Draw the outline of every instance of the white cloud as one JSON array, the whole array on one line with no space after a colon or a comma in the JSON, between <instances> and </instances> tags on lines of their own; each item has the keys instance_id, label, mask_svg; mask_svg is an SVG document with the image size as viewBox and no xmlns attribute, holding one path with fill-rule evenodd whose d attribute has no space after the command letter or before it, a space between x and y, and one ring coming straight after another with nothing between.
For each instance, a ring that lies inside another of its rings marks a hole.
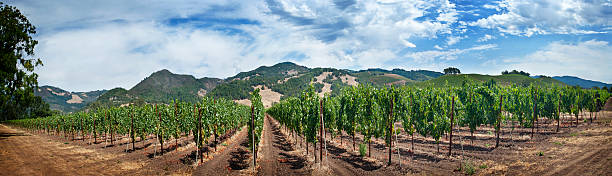
<instances>
[{"instance_id":1,"label":"white cloud","mask_svg":"<svg viewBox=\"0 0 612 176\"><path fill-rule=\"evenodd\" d=\"M522 57L513 59L506 59L505 64L509 66L505 69L521 69L536 75L565 76L565 75L576 76L587 79L592 79L612 83L612 74L610 74L610 68L612 68L612 61L609 54L612 53L612 48L607 41L594 40L590 40L574 44L562 42L552 42L547 46L540 50Z\"/></svg>"},{"instance_id":2,"label":"white cloud","mask_svg":"<svg viewBox=\"0 0 612 176\"><path fill-rule=\"evenodd\" d=\"M448 37L447 44L449 46L453 45L457 43L461 40L467 37L457 36L450 36L452 37Z\"/></svg>"},{"instance_id":3,"label":"white cloud","mask_svg":"<svg viewBox=\"0 0 612 176\"><path fill-rule=\"evenodd\" d=\"M485 34L485 35L477 40L477 42L484 42L488 41L492 39L493 39L497 38L488 34Z\"/></svg>"},{"instance_id":4,"label":"white cloud","mask_svg":"<svg viewBox=\"0 0 612 176\"><path fill-rule=\"evenodd\" d=\"M215 31L168 28L155 23L137 23L126 25L107 25L91 28L66 31L40 37L40 44L37 50L37 56L43 57L44 66L39 70L41 83L70 88L71 91L82 91L100 89L110 89L118 86L126 88L130 88L142 79L155 71L166 68L176 73L193 74L198 77L210 76L215 77L225 77L230 74L250 68L240 64L246 62L257 62L258 58L250 55L243 55L238 52L246 47L238 36L227 36Z\"/></svg>"},{"instance_id":5,"label":"white cloud","mask_svg":"<svg viewBox=\"0 0 612 176\"><path fill-rule=\"evenodd\" d=\"M433 50L410 53L404 57L411 58L416 62L421 64L426 63L430 63L436 61L436 59L439 59L447 61L450 60L455 60L460 55L468 52L493 49L497 47L497 45L493 44L489 44L485 45L480 45L465 49L453 49L445 51Z\"/></svg>"},{"instance_id":6,"label":"white cloud","mask_svg":"<svg viewBox=\"0 0 612 176\"><path fill-rule=\"evenodd\" d=\"M514 35L530 36L536 34L548 34L552 33L559 34L578 34L602 32L596 28L603 27L612 25L612 21L609 20L612 16L609 12L612 6L604 4L599 0L591 1L569 0L564 1L552 0L535 1L529 0L504 0L497 5L496 9L503 9L504 13L489 16L470 23L470 25L484 28L497 29L502 32ZM485 5L485 8L494 8L490 5Z\"/></svg>"},{"instance_id":7,"label":"white cloud","mask_svg":"<svg viewBox=\"0 0 612 176\"><path fill-rule=\"evenodd\" d=\"M469 36L482 36L481 32L473 35L473 25L490 28L517 35L531 35L543 33L591 33L599 31L576 28L582 25L609 24L609 20L601 20L600 7L582 7L575 10L576 20L561 14L562 19L549 22L555 16L530 17L532 10L512 1L494 2L496 8L505 9L502 14L489 16L472 23L461 21L462 16L475 11L458 11L456 5L447 0L428 1L424 0L405 1L385 0L367 0L336 4L331 1L285 0L251 1L238 1L192 0L167 2L162 0L146 1L120 1L88 2L73 0L37 1L15 1L16 6L26 14L39 31L35 38L41 42L36 50L37 56L42 57L45 64L40 70L40 83L58 86L73 91L86 91L120 86L128 89L153 72L165 68L176 73L191 74L197 77L216 77L223 78L264 65L270 65L283 61L291 61L310 67L328 67L358 69L377 67L392 68L411 66L415 69L430 69L439 70L464 54L497 48L495 44L473 46L465 49L444 49L452 45L461 48L469 47L461 40ZM175 18L186 20L185 24L168 24ZM437 45L429 51L423 51L423 46L430 46L430 41ZM485 35L479 41L487 41L496 37ZM593 15L585 18L588 8L593 8ZM241 24L240 20L254 21L256 24ZM565 9L564 13L575 13ZM554 2L542 2L555 5Z\"/></svg>"}]
</instances>

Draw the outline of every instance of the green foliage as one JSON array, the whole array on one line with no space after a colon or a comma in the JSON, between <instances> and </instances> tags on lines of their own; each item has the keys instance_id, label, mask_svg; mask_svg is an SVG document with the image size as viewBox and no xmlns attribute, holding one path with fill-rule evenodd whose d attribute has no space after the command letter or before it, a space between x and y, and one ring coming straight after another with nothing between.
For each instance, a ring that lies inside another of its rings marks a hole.
<instances>
[{"instance_id":1,"label":"green foliage","mask_svg":"<svg viewBox=\"0 0 612 176\"><path fill-rule=\"evenodd\" d=\"M502 74L503 75L512 74L516 74L526 76L530 76L530 74L526 72L522 71L513 70L511 71L510 72L506 70L507 71L503 71Z\"/></svg>"},{"instance_id":2,"label":"green foliage","mask_svg":"<svg viewBox=\"0 0 612 176\"><path fill-rule=\"evenodd\" d=\"M240 80L236 80L225 84L221 84L216 87L210 92L209 96L211 96L217 98L239 99L246 99L250 97L249 92L253 92L253 88L245 81Z\"/></svg>"},{"instance_id":3,"label":"green foliage","mask_svg":"<svg viewBox=\"0 0 612 176\"><path fill-rule=\"evenodd\" d=\"M367 148L366 144L362 143L360 144L359 145L359 152L361 157L362 157L366 156Z\"/></svg>"},{"instance_id":4,"label":"green foliage","mask_svg":"<svg viewBox=\"0 0 612 176\"><path fill-rule=\"evenodd\" d=\"M429 87L444 88L450 86L454 87L458 87L462 86L464 82L469 81L467 82L483 83L488 81L493 80L500 86L509 86L516 85L525 87L533 83L544 86L559 85L565 85L564 83L554 79L541 77L539 78L532 78L527 76L515 74L501 75L496 76L476 74L465 74L457 75L449 74L433 79L415 83L410 85L418 87Z\"/></svg>"},{"instance_id":5,"label":"green foliage","mask_svg":"<svg viewBox=\"0 0 612 176\"><path fill-rule=\"evenodd\" d=\"M444 74L459 74L461 73L459 69L453 67L449 67L445 69L444 70Z\"/></svg>"},{"instance_id":6,"label":"green foliage","mask_svg":"<svg viewBox=\"0 0 612 176\"><path fill-rule=\"evenodd\" d=\"M252 110L252 114L254 123L248 123L249 131L253 131L254 135L255 135L253 139L253 133L249 133L249 144L252 148L253 142L255 145L255 150L257 150L258 146L258 144L262 136L261 135L263 128L264 119L265 111L263 104L261 101L261 97L259 93L261 91L258 89L254 90L251 95Z\"/></svg>"},{"instance_id":7,"label":"green foliage","mask_svg":"<svg viewBox=\"0 0 612 176\"><path fill-rule=\"evenodd\" d=\"M469 175L473 175L475 173L475 169L474 164L470 161L465 161L462 165L461 170L465 173L463 174Z\"/></svg>"},{"instance_id":8,"label":"green foliage","mask_svg":"<svg viewBox=\"0 0 612 176\"><path fill-rule=\"evenodd\" d=\"M185 135L194 134L196 139L206 139L211 135L220 135L243 126L247 122L249 115L248 107L237 104L230 100L220 99L213 100L212 98L206 97L195 103L185 102L176 100L167 105L163 104L148 104L119 107L101 108L89 111L63 115L55 115L43 118L38 118L14 120L7 122L10 124L32 129L37 130L51 131L67 133L76 133L93 134L94 137L98 137L102 133L112 133L122 135L129 135L133 140L137 138L143 139L150 135L155 135L162 143L172 138L177 139ZM207 141L200 140L197 144L201 148ZM199 125L198 116L203 115L201 126Z\"/></svg>"},{"instance_id":9,"label":"green foliage","mask_svg":"<svg viewBox=\"0 0 612 176\"><path fill-rule=\"evenodd\" d=\"M545 117L552 120L559 118L559 106L564 105L569 105L573 108L572 112L578 112L587 108L594 108L598 100L608 99L609 95L606 91L596 90L585 90L571 87L545 86L533 83L528 87L514 85L505 87L499 85L494 79L479 84L472 81L464 81L461 87L448 87L440 88L428 87L421 89L407 86L397 87L382 87L378 88L370 85L361 85L357 87L344 87L337 96L329 97L324 97L323 110L326 126L332 133L344 131L349 134L359 133L363 135L365 144L374 138L388 137L390 130L388 124L401 121L404 131L410 134L418 133L422 136L431 137L438 142L444 134L449 132L452 125L467 126L472 133L483 124L494 126L499 123L510 121L517 121L524 127L531 127L536 117ZM308 142L316 143L316 131L320 125L318 121L318 98L312 85L308 90L304 91L299 98L290 98L283 100L268 109L268 113L278 119L280 123L297 133L305 136ZM453 103L454 109L455 124L451 124L450 116ZM510 112L511 116L502 116L502 111Z\"/></svg>"},{"instance_id":10,"label":"green foliage","mask_svg":"<svg viewBox=\"0 0 612 176\"><path fill-rule=\"evenodd\" d=\"M34 49L38 42L31 37L36 33L36 28L29 21L18 9L12 6L5 5L0 1L0 41L2 41L2 45L0 45L0 112L5 120L33 117L36 115L49 115L49 106L34 95L34 90L38 88L37 75L33 70L38 66L42 66L42 62L40 58L31 59L34 55Z\"/></svg>"}]
</instances>

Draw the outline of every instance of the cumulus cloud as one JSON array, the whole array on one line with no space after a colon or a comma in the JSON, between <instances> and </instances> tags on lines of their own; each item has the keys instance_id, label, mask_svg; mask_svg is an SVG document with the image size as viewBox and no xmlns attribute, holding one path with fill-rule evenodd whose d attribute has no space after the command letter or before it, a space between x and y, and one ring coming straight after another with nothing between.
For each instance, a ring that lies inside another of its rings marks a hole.
<instances>
[{"instance_id":1,"label":"cumulus cloud","mask_svg":"<svg viewBox=\"0 0 612 176\"><path fill-rule=\"evenodd\" d=\"M560 1L556 0L545 0L541 1L523 0L505 0L500 2L494 7L488 3L484 8L494 8L504 13L494 14L470 23L469 24L473 26L478 26L483 28L496 29L502 32L514 35L531 36L537 34L589 34L601 32L600 28L612 25L612 21L608 20L612 18L612 13L609 13L612 8L612 4L606 3L602 0L587 1L575 0Z\"/></svg>"},{"instance_id":2,"label":"cumulus cloud","mask_svg":"<svg viewBox=\"0 0 612 176\"><path fill-rule=\"evenodd\" d=\"M45 64L39 71L39 83L57 86L73 91L85 91L118 87L129 88L153 72L165 68L176 73L189 74L199 77L213 77L224 78L265 65L270 65L283 61L290 61L310 67L329 67L353 69L411 67L415 69L428 69L441 70L450 61L464 60L462 56L473 52L478 53L496 49L497 44L475 45L466 36L481 36L476 42L483 42L496 38L479 32L475 28L499 29L503 34L528 35L551 33L597 33L602 31L580 27L587 26L610 25L609 13L604 13L609 6L593 6L591 2L577 2L580 8L573 10L565 7L574 1L542 1L530 9L527 2L504 1L491 3L484 8L498 13L492 15L483 13L484 19L472 19L481 9L465 9L472 4L462 5L446 0L429 1L425 0L402 1L396 0L338 0L318 1L296 0L227 1L203 0L165 1L161 0L146 1L125 1L113 0L96 2L90 1L66 0L45 1L23 0L9 3L18 7L37 26L38 32L35 37L40 43L36 50L37 57L42 57ZM464 64L471 65L469 58ZM425 47L433 45L432 51ZM448 49L452 45L455 49Z\"/></svg>"},{"instance_id":3,"label":"cumulus cloud","mask_svg":"<svg viewBox=\"0 0 612 176\"><path fill-rule=\"evenodd\" d=\"M376 67L389 67L385 63L402 57L398 55L402 49L418 47L414 41L425 38L437 38L439 34L450 34L452 25L457 22L459 16L454 4L446 0L438 1L377 1L373 0L357 1L349 0L327 1L271 0L247 2L243 1L186 1L170 2L164 1L132 2L118 1L88 2L72 0L50 1L26 1L10 2L19 8L39 27L37 55L44 59L45 66L40 69L40 82L78 91L118 87L129 88L154 71L165 68L177 73L192 74L198 77L226 77L261 66L288 60L312 67L331 67L357 69ZM301 57L287 57L293 53Z\"/></svg>"},{"instance_id":4,"label":"cumulus cloud","mask_svg":"<svg viewBox=\"0 0 612 176\"><path fill-rule=\"evenodd\" d=\"M41 82L62 87L69 87L78 90L91 90L104 88L109 89L117 86L129 88L153 72L165 68L177 73L194 74L198 76L226 77L228 72L237 72L246 68L239 64L250 61L257 62L258 58L237 52L247 47L239 36L227 36L215 31L170 28L154 23L137 23L128 25L122 24L111 24L97 27L61 32L39 38L41 44L37 49L37 55L44 57L45 66L41 67L40 74Z\"/></svg>"},{"instance_id":5,"label":"cumulus cloud","mask_svg":"<svg viewBox=\"0 0 612 176\"><path fill-rule=\"evenodd\" d=\"M570 43L558 41L550 43L545 47L535 52L522 57L504 60L505 64L509 66L505 69L520 69L535 74L540 75L563 76L567 75L607 82L612 84L612 76L609 69L612 68L612 63L610 59L610 53L612 53L612 48L607 41L595 40L590 40L576 43Z\"/></svg>"}]
</instances>

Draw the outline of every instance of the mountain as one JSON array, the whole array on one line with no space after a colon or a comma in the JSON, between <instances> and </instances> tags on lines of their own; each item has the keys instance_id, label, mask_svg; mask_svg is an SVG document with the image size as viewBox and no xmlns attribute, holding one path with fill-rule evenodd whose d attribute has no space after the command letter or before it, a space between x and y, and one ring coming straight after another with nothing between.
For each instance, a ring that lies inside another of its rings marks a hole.
<instances>
[{"instance_id":1,"label":"mountain","mask_svg":"<svg viewBox=\"0 0 612 176\"><path fill-rule=\"evenodd\" d=\"M443 73L421 70L416 71L373 69L357 71L329 68L309 68L289 62L284 62L269 66L262 66L250 71L238 73L237 75L224 79L210 78L203 78L197 79L190 75L175 74L165 69L153 73L130 89L116 88L109 91L87 107L88 109L104 106L120 106L132 103L168 103L175 99L191 102L198 101L201 96L208 96L244 101L248 101L251 92L256 88L262 89L261 93L265 105L270 105L284 97L297 96L303 90L312 85L320 95L327 93L333 94L339 92L342 87L356 85L360 83L369 84L380 86L395 84L403 85L410 82L415 82L432 79L441 76Z\"/></svg>"},{"instance_id":2,"label":"mountain","mask_svg":"<svg viewBox=\"0 0 612 176\"><path fill-rule=\"evenodd\" d=\"M255 87L260 86L265 89L270 89L276 97L279 93L281 98L299 95L300 92L305 89L312 83L316 91L321 94L328 93L334 94L338 90L345 86L354 85L361 83L379 86L392 85L404 85L408 83L422 81L432 79L443 75L442 73L422 70L412 71L408 71L400 69L387 70L381 69L372 69L356 71L331 68L309 68L289 62L285 62L269 66L263 66L248 72L242 72L233 77L227 78L224 83L219 85L212 91L210 95L217 98L221 97L231 99L249 99L249 92L253 91Z\"/></svg>"},{"instance_id":3,"label":"mountain","mask_svg":"<svg viewBox=\"0 0 612 176\"><path fill-rule=\"evenodd\" d=\"M604 87L612 87L612 84L607 84L602 82L589 80L583 79L578 77L570 76L554 76L553 79L558 80L568 85L573 86L579 86L583 88Z\"/></svg>"},{"instance_id":4,"label":"mountain","mask_svg":"<svg viewBox=\"0 0 612 176\"><path fill-rule=\"evenodd\" d=\"M102 106L104 107L113 106L122 106L134 103L138 104L147 103L168 103L176 99L189 102L195 102L199 100L218 85L224 82L224 80L216 78L208 78L206 77L198 79L191 75L187 75L175 74L165 69L153 73L130 89L117 88L110 90L86 107L90 109Z\"/></svg>"},{"instance_id":5,"label":"mountain","mask_svg":"<svg viewBox=\"0 0 612 176\"><path fill-rule=\"evenodd\" d=\"M108 91L102 95L95 101L91 102L86 108L90 109L102 106L122 106L130 104L157 103L169 103L175 99L191 102L199 101L200 97L207 96L230 99L245 104L249 104L250 92L257 88L261 89L262 101L266 107L287 97L297 96L305 89L312 85L319 95L330 94L335 96L343 87L361 84L370 84L376 86L403 85L410 85L419 87L434 86L440 87L448 85L453 86L460 86L464 81L483 82L492 80L501 85L514 85L527 86L533 83L544 85L567 85L556 79L545 77L534 78L518 74L496 75L464 74L454 75L445 75L439 72L424 70L408 70L396 69L388 70L376 68L356 71L344 69L326 68L309 68L289 62L283 62L270 66L262 66L248 72L241 72L234 76L223 79L213 78L196 78L190 75L175 74L165 69L153 73L130 89L116 88Z\"/></svg>"},{"instance_id":6,"label":"mountain","mask_svg":"<svg viewBox=\"0 0 612 176\"><path fill-rule=\"evenodd\" d=\"M185 75L175 74L165 69L163 69L152 74L136 85L127 92L130 94L141 98L147 102L167 102L173 99L178 99L191 102L196 101L219 84L223 82L223 80L215 78L205 78L197 79L191 75Z\"/></svg>"},{"instance_id":7,"label":"mountain","mask_svg":"<svg viewBox=\"0 0 612 176\"><path fill-rule=\"evenodd\" d=\"M36 96L40 96L43 100L49 104L52 110L58 110L62 112L68 113L75 112L81 109L91 102L94 102L98 97L107 92L107 90L101 90L86 92L69 92L59 88L51 86L41 86L34 93Z\"/></svg>"}]
</instances>

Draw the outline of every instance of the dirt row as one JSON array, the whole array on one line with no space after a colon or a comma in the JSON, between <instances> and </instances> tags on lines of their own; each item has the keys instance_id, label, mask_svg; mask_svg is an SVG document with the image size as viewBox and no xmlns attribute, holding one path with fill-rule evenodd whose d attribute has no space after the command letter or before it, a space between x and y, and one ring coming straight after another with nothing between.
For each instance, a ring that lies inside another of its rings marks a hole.
<instances>
[{"instance_id":1,"label":"dirt row","mask_svg":"<svg viewBox=\"0 0 612 176\"><path fill-rule=\"evenodd\" d=\"M543 119L538 120L539 129L532 138L530 128L521 128L507 124L503 126L501 136L501 146L496 148L494 129L489 126L481 126L474 133L474 138L467 128L455 129L453 133L453 155L448 156L449 138L443 136L438 143L431 138L418 135L414 135L414 147L412 143L412 136L404 132L393 139L397 142L392 146L392 164L387 166L388 148L383 139L373 139L370 156L362 157L359 153L359 144L364 142L362 135L355 136L356 148L352 145L352 135L344 134L334 137L327 135L323 163L315 162L315 155L320 159L318 147L316 153L312 144L305 144L304 139L291 133L283 127L273 118L266 116L257 160L258 164L256 168L252 167L253 158L248 146L248 131L245 127L218 137L217 142L211 137L207 146L203 148L204 163L196 162L195 144L191 135L164 142L164 154L161 155L159 141L152 135L143 140L138 139L133 150L128 136L116 136L112 144L101 135L96 143L86 135L83 141L78 134L73 141L71 135L65 136L36 131L31 131L0 125L0 163L3 167L1 175L164 175L407 175L458 175L470 173L466 170L470 168L478 175L612 175L612 126L612 112L605 111L598 114L598 118L590 122L590 114L581 114L576 128L574 116L564 116L560 131L556 133L556 122ZM398 122L395 127L402 127Z\"/></svg>"},{"instance_id":2,"label":"dirt row","mask_svg":"<svg viewBox=\"0 0 612 176\"><path fill-rule=\"evenodd\" d=\"M130 137L124 136L114 136L112 144L110 137L106 140L104 135L100 135L96 141L85 134L85 140L79 135L75 135L74 141L71 134L66 134L50 132L49 134L43 131L35 131L0 125L0 163L3 167L1 175L93 175L190 175L194 173L202 173L206 174L219 172L214 168L208 167L212 164L199 165L195 162L196 148L192 136L185 136L178 139L169 140L164 143L163 156L160 148L159 141L153 136L148 136L143 140L138 138L133 148ZM224 135L218 137L217 143L212 136L208 140L208 145L202 148L205 163L221 163L216 160L229 160L224 158L230 150L226 148L236 149L236 143L246 140L246 129L238 131L231 131ZM250 155L246 154L240 157L234 157L235 163L248 163ZM247 169L249 165L234 164L235 170ZM231 164L222 163L224 169Z\"/></svg>"}]
</instances>

